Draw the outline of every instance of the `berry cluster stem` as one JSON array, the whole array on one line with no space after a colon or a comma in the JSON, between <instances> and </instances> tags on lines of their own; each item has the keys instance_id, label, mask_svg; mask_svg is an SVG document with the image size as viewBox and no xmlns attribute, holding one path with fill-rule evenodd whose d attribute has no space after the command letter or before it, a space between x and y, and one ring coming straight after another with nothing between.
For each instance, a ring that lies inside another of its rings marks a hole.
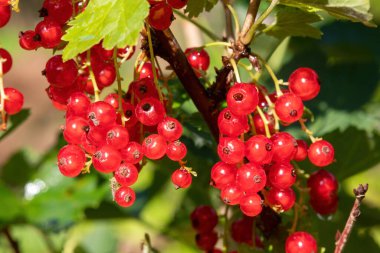
<instances>
[{"instance_id":1,"label":"berry cluster stem","mask_svg":"<svg viewBox=\"0 0 380 253\"><path fill-rule=\"evenodd\" d=\"M236 62L232 57L230 60L231 65L232 65L235 77L237 82L240 83L241 81L240 76Z\"/></svg>"},{"instance_id":2,"label":"berry cluster stem","mask_svg":"<svg viewBox=\"0 0 380 253\"><path fill-rule=\"evenodd\" d=\"M305 124L304 120L302 118L299 120L300 126L301 124L301 129L306 133L312 142L313 144L316 140L317 141L318 138L316 138L313 136L313 132L309 129L307 127Z\"/></svg>"},{"instance_id":3,"label":"berry cluster stem","mask_svg":"<svg viewBox=\"0 0 380 253\"><path fill-rule=\"evenodd\" d=\"M257 110L260 116L263 121L266 135L269 139L271 136L269 128L269 123L266 117L265 116L264 112L262 110L259 106L257 106Z\"/></svg>"},{"instance_id":4,"label":"berry cluster stem","mask_svg":"<svg viewBox=\"0 0 380 253\"><path fill-rule=\"evenodd\" d=\"M121 83L122 79L120 73L120 64L118 63L117 56L117 49L115 46L113 54L114 61L114 65L116 72L116 77L118 88L118 105L119 103L118 109L121 116L122 126L125 127L125 120L126 120L124 112L122 105L122 90Z\"/></svg>"},{"instance_id":5,"label":"berry cluster stem","mask_svg":"<svg viewBox=\"0 0 380 253\"><path fill-rule=\"evenodd\" d=\"M1 121L1 125L0 129L2 130L6 130L7 126L6 120L6 114L4 106L5 98L4 86L3 79L3 62L7 61L0 56L0 103Z\"/></svg>"},{"instance_id":6,"label":"berry cluster stem","mask_svg":"<svg viewBox=\"0 0 380 253\"><path fill-rule=\"evenodd\" d=\"M86 64L89 70L89 73L90 77L93 87L94 91L95 101L99 101L100 99L99 97L100 91L97 84L96 80L91 64L91 50L88 50L87 53L87 60Z\"/></svg>"}]
</instances>

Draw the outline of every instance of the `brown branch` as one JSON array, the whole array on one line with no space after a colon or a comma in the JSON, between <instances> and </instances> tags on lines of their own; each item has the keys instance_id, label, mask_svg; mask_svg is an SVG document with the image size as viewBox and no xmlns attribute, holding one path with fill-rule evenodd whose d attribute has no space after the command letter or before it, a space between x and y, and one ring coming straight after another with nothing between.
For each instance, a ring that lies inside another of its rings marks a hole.
<instances>
[{"instance_id":1,"label":"brown branch","mask_svg":"<svg viewBox=\"0 0 380 253\"><path fill-rule=\"evenodd\" d=\"M240 33L239 40L241 44L247 45L246 43L242 43L242 38L246 37L250 28L252 27L256 18L261 1L262 0L250 0L249 6L247 12L245 20Z\"/></svg>"},{"instance_id":2,"label":"brown branch","mask_svg":"<svg viewBox=\"0 0 380 253\"><path fill-rule=\"evenodd\" d=\"M18 242L13 238L10 232L9 227L4 227L6 228L3 228L2 232L5 236L13 250L14 253L19 253L21 252L19 246Z\"/></svg>"},{"instance_id":3,"label":"brown branch","mask_svg":"<svg viewBox=\"0 0 380 253\"><path fill-rule=\"evenodd\" d=\"M338 231L336 235L336 240L335 245L336 245L334 253L341 253L344 247L347 242L349 235L353 227L353 226L360 214L360 208L359 210L362 201L365 197L365 195L368 189L368 184L363 185L361 183L357 188L352 191L354 192L356 199L347 221L344 229L342 233Z\"/></svg>"}]
</instances>

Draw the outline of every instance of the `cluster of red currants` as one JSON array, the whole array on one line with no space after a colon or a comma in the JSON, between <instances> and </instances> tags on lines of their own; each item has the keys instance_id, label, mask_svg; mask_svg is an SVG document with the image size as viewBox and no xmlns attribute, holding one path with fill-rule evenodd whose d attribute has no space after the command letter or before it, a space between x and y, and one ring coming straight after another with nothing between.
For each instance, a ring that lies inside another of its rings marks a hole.
<instances>
[{"instance_id":1,"label":"cluster of red currants","mask_svg":"<svg viewBox=\"0 0 380 253\"><path fill-rule=\"evenodd\" d=\"M154 28L158 30L165 30L169 28L174 18L173 13L173 8L176 9L180 9L186 6L188 1L189 0L148 0L148 1L150 5L150 9L148 19L149 24Z\"/></svg>"},{"instance_id":2,"label":"cluster of red currants","mask_svg":"<svg viewBox=\"0 0 380 253\"><path fill-rule=\"evenodd\" d=\"M1 117L0 122L1 126L1 130L6 130L7 115L12 115L16 114L21 111L24 103L24 97L22 93L18 90L10 87L4 88L3 79L3 75L9 72L12 67L13 61L11 55L6 49L0 48L0 109ZM6 25L10 19L11 13L11 6L8 0L0 0L0 28Z\"/></svg>"}]
</instances>

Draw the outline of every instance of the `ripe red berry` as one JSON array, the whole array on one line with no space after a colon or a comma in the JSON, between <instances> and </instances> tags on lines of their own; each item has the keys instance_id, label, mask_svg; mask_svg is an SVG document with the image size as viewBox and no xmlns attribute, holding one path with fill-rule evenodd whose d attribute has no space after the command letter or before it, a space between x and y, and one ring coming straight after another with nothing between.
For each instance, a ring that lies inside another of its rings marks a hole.
<instances>
[{"instance_id":1,"label":"ripe red berry","mask_svg":"<svg viewBox=\"0 0 380 253\"><path fill-rule=\"evenodd\" d=\"M158 134L162 135L167 141L172 141L170 142L177 140L181 137L183 130L182 125L177 119L170 117L166 117L158 124L157 129Z\"/></svg>"},{"instance_id":2,"label":"ripe red berry","mask_svg":"<svg viewBox=\"0 0 380 253\"><path fill-rule=\"evenodd\" d=\"M67 105L67 110L68 114L81 117L86 118L88 109L91 103L90 99L82 92L75 92L69 97Z\"/></svg>"},{"instance_id":3,"label":"ripe red berry","mask_svg":"<svg viewBox=\"0 0 380 253\"><path fill-rule=\"evenodd\" d=\"M139 72L139 80L141 80L145 79L144 83L145 82L148 82L149 79L151 85L152 84L154 88L155 87L153 82L154 76L153 71L153 67L151 63L152 62L146 61L148 62L144 62L142 66L140 71ZM156 68L156 76L159 78L158 72Z\"/></svg>"},{"instance_id":4,"label":"ripe red berry","mask_svg":"<svg viewBox=\"0 0 380 253\"><path fill-rule=\"evenodd\" d=\"M297 144L296 140L293 136L286 132L281 132L274 134L271 138L271 140L273 144L273 160L279 162L285 161L289 161L293 158L297 151Z\"/></svg>"},{"instance_id":5,"label":"ripe red berry","mask_svg":"<svg viewBox=\"0 0 380 253\"><path fill-rule=\"evenodd\" d=\"M73 9L72 2L71 0L45 0L44 5L43 3L43 8L45 8L47 12L47 16L44 18L46 19L54 21L62 25L66 23L71 17L73 13Z\"/></svg>"},{"instance_id":6,"label":"ripe red berry","mask_svg":"<svg viewBox=\"0 0 380 253\"><path fill-rule=\"evenodd\" d=\"M130 187L122 186L116 190L115 193L115 200L118 205L122 207L128 207L134 204L136 198L135 193Z\"/></svg>"},{"instance_id":7,"label":"ripe red berry","mask_svg":"<svg viewBox=\"0 0 380 253\"><path fill-rule=\"evenodd\" d=\"M285 252L288 253L317 253L317 245L316 241L313 236L308 233L299 231L292 234L287 238L285 245Z\"/></svg>"},{"instance_id":8,"label":"ripe red berry","mask_svg":"<svg viewBox=\"0 0 380 253\"><path fill-rule=\"evenodd\" d=\"M266 184L266 180L267 182L265 171L259 166L255 164L251 163L247 163L240 167L237 171L236 178L236 182L240 187L243 191L258 192L264 188Z\"/></svg>"},{"instance_id":9,"label":"ripe red berry","mask_svg":"<svg viewBox=\"0 0 380 253\"><path fill-rule=\"evenodd\" d=\"M96 82L100 88L108 87L108 86L112 85L116 78L116 72L115 68L113 64L97 64L99 65L95 65L93 69Z\"/></svg>"},{"instance_id":10,"label":"ripe red berry","mask_svg":"<svg viewBox=\"0 0 380 253\"><path fill-rule=\"evenodd\" d=\"M185 54L187 57L189 63L196 71L197 76L201 76L201 71L205 71L209 68L210 62L210 58L208 54L204 49L194 48L189 48L185 50Z\"/></svg>"},{"instance_id":11,"label":"ripe red berry","mask_svg":"<svg viewBox=\"0 0 380 253\"><path fill-rule=\"evenodd\" d=\"M296 196L292 188L279 189L274 187L272 187L268 192L266 196L268 202L273 209L277 212L283 212L288 210L293 207L294 204L296 199Z\"/></svg>"},{"instance_id":12,"label":"ripe red berry","mask_svg":"<svg viewBox=\"0 0 380 253\"><path fill-rule=\"evenodd\" d=\"M243 190L236 184L231 184L229 185L228 185L221 190L221 195L220 195L223 202L229 205L234 205L239 204L240 201L243 196Z\"/></svg>"},{"instance_id":13,"label":"ripe red berry","mask_svg":"<svg viewBox=\"0 0 380 253\"><path fill-rule=\"evenodd\" d=\"M250 162L253 162L259 164L267 164L271 162L273 155L273 145L271 140L263 135L255 135L245 142L245 155Z\"/></svg>"},{"instance_id":14,"label":"ripe red berry","mask_svg":"<svg viewBox=\"0 0 380 253\"><path fill-rule=\"evenodd\" d=\"M46 73L46 77L49 83L53 86L57 88L66 88L72 86L78 76L78 72L77 67L75 61L71 60L63 62L62 55L56 55L51 57L46 64L45 73Z\"/></svg>"},{"instance_id":15,"label":"ripe red berry","mask_svg":"<svg viewBox=\"0 0 380 253\"><path fill-rule=\"evenodd\" d=\"M116 149L111 146L107 145L104 145L94 153L92 158L93 160L93 164L94 168L100 172L104 173L108 173L113 172L119 168L121 161L121 157L120 153Z\"/></svg>"},{"instance_id":16,"label":"ripe red berry","mask_svg":"<svg viewBox=\"0 0 380 253\"><path fill-rule=\"evenodd\" d=\"M53 48L59 45L61 41L61 38L63 34L60 24L54 21L46 20L44 20L37 24L35 31L39 36L41 45L45 48Z\"/></svg>"},{"instance_id":17,"label":"ripe red berry","mask_svg":"<svg viewBox=\"0 0 380 253\"><path fill-rule=\"evenodd\" d=\"M89 108L87 115L90 122L93 126L97 126L105 128L111 126L115 124L116 118L116 112L114 108L109 104L103 101L98 101L93 103L92 103Z\"/></svg>"},{"instance_id":18,"label":"ripe red berry","mask_svg":"<svg viewBox=\"0 0 380 253\"><path fill-rule=\"evenodd\" d=\"M135 106L128 102L123 102L123 107L124 115L126 120L125 122L125 126L128 128L133 127L138 121L138 120L135 113Z\"/></svg>"},{"instance_id":19,"label":"ripe red berry","mask_svg":"<svg viewBox=\"0 0 380 253\"><path fill-rule=\"evenodd\" d=\"M296 179L296 172L292 165L290 163L286 162L287 163L278 163L272 166L269 171L269 175L268 175L271 185L272 185L277 188L281 189L285 189L290 187L295 183Z\"/></svg>"},{"instance_id":20,"label":"ripe red berry","mask_svg":"<svg viewBox=\"0 0 380 253\"><path fill-rule=\"evenodd\" d=\"M78 146L74 145L67 145L60 149L60 150L57 156L58 163L58 167L61 173L65 176L70 177L74 177L78 176L81 172L85 165L86 160L85 153Z\"/></svg>"},{"instance_id":21,"label":"ripe red berry","mask_svg":"<svg viewBox=\"0 0 380 253\"><path fill-rule=\"evenodd\" d=\"M231 236L234 241L238 243L245 243L250 245L252 244L253 234L253 219L250 217L244 216L243 218L233 221L230 228Z\"/></svg>"},{"instance_id":22,"label":"ripe red berry","mask_svg":"<svg viewBox=\"0 0 380 253\"><path fill-rule=\"evenodd\" d=\"M187 4L188 0L169 0L167 1L168 3L172 8L179 9L183 8Z\"/></svg>"},{"instance_id":23,"label":"ripe red berry","mask_svg":"<svg viewBox=\"0 0 380 253\"><path fill-rule=\"evenodd\" d=\"M216 211L210 206L199 206L195 209L194 209L190 216L191 220L192 226L198 233L206 233L212 231L216 226L218 222L218 217Z\"/></svg>"},{"instance_id":24,"label":"ripe red berry","mask_svg":"<svg viewBox=\"0 0 380 253\"><path fill-rule=\"evenodd\" d=\"M233 165L228 164L223 162L218 162L212 167L211 172L211 184L217 188L222 189L228 185L234 183L236 178L237 168Z\"/></svg>"},{"instance_id":25,"label":"ripe red berry","mask_svg":"<svg viewBox=\"0 0 380 253\"><path fill-rule=\"evenodd\" d=\"M176 189L183 188L187 188L191 185L192 181L192 176L187 170L183 169L176 169L172 174L171 178L172 182L175 186Z\"/></svg>"},{"instance_id":26,"label":"ripe red berry","mask_svg":"<svg viewBox=\"0 0 380 253\"><path fill-rule=\"evenodd\" d=\"M255 128L257 134L266 135L264 122L259 114L255 114L253 117L253 120ZM265 113L265 117L269 123L268 126L270 134L275 132L275 121L273 116Z\"/></svg>"},{"instance_id":27,"label":"ripe red berry","mask_svg":"<svg viewBox=\"0 0 380 253\"><path fill-rule=\"evenodd\" d=\"M318 94L320 90L320 86L317 73L313 70L309 68L298 68L291 74L288 81L289 83L289 88L291 92L298 96L303 100L305 101L310 100L316 97Z\"/></svg>"},{"instance_id":28,"label":"ripe red berry","mask_svg":"<svg viewBox=\"0 0 380 253\"><path fill-rule=\"evenodd\" d=\"M114 176L116 180L120 185L125 186L130 186L134 184L137 181L138 177L138 171L136 167L132 164L128 163L121 163L118 169L114 172Z\"/></svg>"},{"instance_id":29,"label":"ripe red berry","mask_svg":"<svg viewBox=\"0 0 380 253\"><path fill-rule=\"evenodd\" d=\"M225 135L229 137L237 137L249 130L248 120L246 116L238 116L232 113L230 109L229 108L225 108L219 113L218 120L218 126L220 133L220 134Z\"/></svg>"},{"instance_id":30,"label":"ripe red berry","mask_svg":"<svg viewBox=\"0 0 380 253\"><path fill-rule=\"evenodd\" d=\"M295 155L293 159L296 161L301 161L305 160L308 154L308 144L303 140L297 140L297 150Z\"/></svg>"},{"instance_id":31,"label":"ripe red berry","mask_svg":"<svg viewBox=\"0 0 380 253\"><path fill-rule=\"evenodd\" d=\"M160 159L161 158L165 155L167 147L167 145L166 141L163 136L156 134L152 134L144 139L142 146L144 155L148 158L154 160Z\"/></svg>"},{"instance_id":32,"label":"ripe red berry","mask_svg":"<svg viewBox=\"0 0 380 253\"><path fill-rule=\"evenodd\" d=\"M117 51L117 56L122 59L123 58L127 57L126 60L129 60L133 55L135 51L136 47L134 46L127 46L124 48L118 48Z\"/></svg>"},{"instance_id":33,"label":"ripe red berry","mask_svg":"<svg viewBox=\"0 0 380 253\"><path fill-rule=\"evenodd\" d=\"M206 251L212 250L216 244L218 239L218 236L216 232L212 231L210 232L198 234L196 236L196 243L199 248Z\"/></svg>"},{"instance_id":34,"label":"ripe red berry","mask_svg":"<svg viewBox=\"0 0 380 253\"><path fill-rule=\"evenodd\" d=\"M5 6L0 6L0 28L4 27L9 21L11 16L11 6L9 5Z\"/></svg>"},{"instance_id":35,"label":"ripe red berry","mask_svg":"<svg viewBox=\"0 0 380 253\"><path fill-rule=\"evenodd\" d=\"M113 49L108 50L103 47L102 44L102 40L101 42L95 45L91 48L91 54L97 58L105 62L112 60L113 54ZM101 63L102 62L100 60L99 63ZM103 64L99 64L101 65ZM98 64L97 66L99 66Z\"/></svg>"},{"instance_id":36,"label":"ripe red berry","mask_svg":"<svg viewBox=\"0 0 380 253\"><path fill-rule=\"evenodd\" d=\"M127 163L135 164L140 162L143 158L144 154L143 153L143 149L141 145L139 143L135 142L129 142L125 148L120 150L121 155L123 160Z\"/></svg>"},{"instance_id":37,"label":"ripe red berry","mask_svg":"<svg viewBox=\"0 0 380 253\"><path fill-rule=\"evenodd\" d=\"M235 83L228 91L226 99L228 107L234 114L239 115L247 115L255 111L259 101L257 88L253 84L243 83Z\"/></svg>"},{"instance_id":38,"label":"ripe red berry","mask_svg":"<svg viewBox=\"0 0 380 253\"><path fill-rule=\"evenodd\" d=\"M315 196L317 198L327 198L333 196L331 195L335 195L338 189L338 182L333 174L323 169L321 169L311 174L307 182L308 187L310 188L310 192L309 192L311 196Z\"/></svg>"},{"instance_id":39,"label":"ripe red berry","mask_svg":"<svg viewBox=\"0 0 380 253\"><path fill-rule=\"evenodd\" d=\"M160 30L165 30L169 28L172 21L173 13L172 9L168 4L164 3L160 3L153 5L150 9L148 19L149 24L155 29Z\"/></svg>"},{"instance_id":40,"label":"ripe red berry","mask_svg":"<svg viewBox=\"0 0 380 253\"><path fill-rule=\"evenodd\" d=\"M252 217L256 216L261 213L262 209L262 202L261 197L257 194L249 194L251 195L243 196L241 199L239 203L240 205L240 209L243 213L244 214L250 217Z\"/></svg>"},{"instance_id":41,"label":"ripe red berry","mask_svg":"<svg viewBox=\"0 0 380 253\"><path fill-rule=\"evenodd\" d=\"M101 127L90 126L90 127L87 133L87 138L88 140L91 144L99 147L105 145L106 143L106 137L109 126L105 128Z\"/></svg>"},{"instance_id":42,"label":"ripe red berry","mask_svg":"<svg viewBox=\"0 0 380 253\"><path fill-rule=\"evenodd\" d=\"M4 74L8 73L12 66L12 58L8 51L2 48L0 48L0 58L4 61L5 59L5 62L0 63L1 65L2 63L2 68L3 74Z\"/></svg>"},{"instance_id":43,"label":"ripe red berry","mask_svg":"<svg viewBox=\"0 0 380 253\"><path fill-rule=\"evenodd\" d=\"M24 97L22 93L16 89L14 88L4 88L5 97L4 100L4 108L5 112L9 115L13 115L16 114L21 111L24 101Z\"/></svg>"},{"instance_id":44,"label":"ripe red berry","mask_svg":"<svg viewBox=\"0 0 380 253\"><path fill-rule=\"evenodd\" d=\"M277 115L280 119L282 121L286 123L292 123L298 120L302 117L304 109L304 106L302 101L300 97L297 96L292 93L288 93L281 96L276 100L275 105L275 110Z\"/></svg>"},{"instance_id":45,"label":"ripe red berry","mask_svg":"<svg viewBox=\"0 0 380 253\"><path fill-rule=\"evenodd\" d=\"M179 161L183 159L186 155L187 154L187 150L186 145L178 140L167 144L166 156L167 154L168 158L174 161Z\"/></svg>"},{"instance_id":46,"label":"ripe red berry","mask_svg":"<svg viewBox=\"0 0 380 253\"><path fill-rule=\"evenodd\" d=\"M323 197L311 195L310 198L310 204L314 211L319 214L322 215L330 215L336 212L338 207L338 196L335 194L330 195L332 196L327 197Z\"/></svg>"},{"instance_id":47,"label":"ripe red berry","mask_svg":"<svg viewBox=\"0 0 380 253\"><path fill-rule=\"evenodd\" d=\"M116 149L121 149L125 148L129 141L129 134L127 130L127 129L122 126L118 125L114 125L116 126L112 126L108 131L106 137L106 143L110 145Z\"/></svg>"},{"instance_id":48,"label":"ripe red berry","mask_svg":"<svg viewBox=\"0 0 380 253\"><path fill-rule=\"evenodd\" d=\"M78 145L82 143L83 137L89 129L88 122L83 118L75 116L71 116L71 117L66 119L66 122L65 127L63 133L64 139L69 143Z\"/></svg>"},{"instance_id":49,"label":"ripe red berry","mask_svg":"<svg viewBox=\"0 0 380 253\"><path fill-rule=\"evenodd\" d=\"M32 30L27 30L29 31L22 32L20 33L19 38L19 43L21 47L22 48L26 50L34 50L40 47L41 45L36 36L36 32Z\"/></svg>"},{"instance_id":50,"label":"ripe red berry","mask_svg":"<svg viewBox=\"0 0 380 253\"><path fill-rule=\"evenodd\" d=\"M320 140L311 144L308 151L308 157L310 161L310 162L319 167L324 167L330 165L334 160L334 149L332 145L328 142L324 140Z\"/></svg>"},{"instance_id":51,"label":"ripe red berry","mask_svg":"<svg viewBox=\"0 0 380 253\"><path fill-rule=\"evenodd\" d=\"M223 138L220 138L217 150L219 156L222 161L229 164L235 164L242 161L244 157L245 148L244 147L244 142L237 138L225 137L221 137Z\"/></svg>"},{"instance_id":52,"label":"ripe red berry","mask_svg":"<svg viewBox=\"0 0 380 253\"><path fill-rule=\"evenodd\" d=\"M136 116L141 123L148 126L152 126L156 125L161 121L162 121L165 115L165 109L161 102L157 99L152 97L148 97L141 100L137 105L135 110Z\"/></svg>"}]
</instances>

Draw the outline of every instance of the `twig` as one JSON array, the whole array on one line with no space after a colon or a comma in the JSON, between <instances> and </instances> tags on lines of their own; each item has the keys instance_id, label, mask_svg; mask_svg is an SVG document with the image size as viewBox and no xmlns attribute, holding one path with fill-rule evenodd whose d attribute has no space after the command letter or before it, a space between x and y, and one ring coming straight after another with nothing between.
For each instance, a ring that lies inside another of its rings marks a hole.
<instances>
[{"instance_id":1,"label":"twig","mask_svg":"<svg viewBox=\"0 0 380 253\"><path fill-rule=\"evenodd\" d=\"M18 242L13 238L10 232L9 227L4 227L6 228L3 228L2 232L5 236L13 250L14 253L19 253L21 252L19 246Z\"/></svg>"},{"instance_id":2,"label":"twig","mask_svg":"<svg viewBox=\"0 0 380 253\"><path fill-rule=\"evenodd\" d=\"M248 32L252 26L255 21L259 7L261 0L250 0L249 6L247 12L245 20L241 30L240 37L240 42L245 45L247 45L250 43L245 43L242 41L246 41L246 37Z\"/></svg>"},{"instance_id":3,"label":"twig","mask_svg":"<svg viewBox=\"0 0 380 253\"><path fill-rule=\"evenodd\" d=\"M361 183L357 188L353 190L354 193L356 198L354 204L347 221L344 229L342 233L338 232L337 230L335 246L336 244L336 247L334 253L341 253L344 247L347 242L349 235L353 227L353 226L360 214L360 208L359 210L362 201L365 197L365 195L368 190L368 184L362 185Z\"/></svg>"},{"instance_id":4,"label":"twig","mask_svg":"<svg viewBox=\"0 0 380 253\"><path fill-rule=\"evenodd\" d=\"M232 15L231 11L228 7L229 3L229 0L224 0L222 1L224 8L225 13L226 27L226 35L227 41L234 39L234 35L232 23Z\"/></svg>"}]
</instances>

